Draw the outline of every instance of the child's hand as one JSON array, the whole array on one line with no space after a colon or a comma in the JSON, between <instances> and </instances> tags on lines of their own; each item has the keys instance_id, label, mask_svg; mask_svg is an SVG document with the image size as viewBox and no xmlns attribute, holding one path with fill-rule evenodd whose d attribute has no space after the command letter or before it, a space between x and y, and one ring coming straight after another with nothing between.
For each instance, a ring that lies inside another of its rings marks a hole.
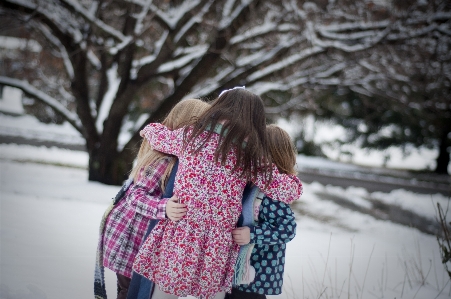
<instances>
[{"instance_id":1,"label":"child's hand","mask_svg":"<svg viewBox=\"0 0 451 299\"><path fill-rule=\"evenodd\" d=\"M234 242L241 246L241 245L245 245L249 243L250 241L250 228L246 226L242 227L235 228L232 232L232 235Z\"/></svg>"},{"instance_id":2,"label":"child's hand","mask_svg":"<svg viewBox=\"0 0 451 299\"><path fill-rule=\"evenodd\" d=\"M174 221L178 221L186 215L186 213L187 209L185 204L182 204L178 203L178 200L176 196L172 196L168 201L166 205L166 215L170 220Z\"/></svg>"}]
</instances>

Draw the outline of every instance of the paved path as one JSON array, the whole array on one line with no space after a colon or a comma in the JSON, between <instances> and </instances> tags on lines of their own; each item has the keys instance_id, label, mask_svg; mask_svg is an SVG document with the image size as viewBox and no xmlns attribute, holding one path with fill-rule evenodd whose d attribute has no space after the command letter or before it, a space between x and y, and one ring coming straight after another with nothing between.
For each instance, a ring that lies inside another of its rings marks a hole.
<instances>
[{"instance_id":1,"label":"paved path","mask_svg":"<svg viewBox=\"0 0 451 299\"><path fill-rule=\"evenodd\" d=\"M352 186L365 188L368 192L382 191L380 192L390 192L396 189L403 189L418 193L427 194L432 194L439 193L449 197L451 197L451 185L449 184L429 182L411 182L407 180L400 180L403 182L392 182L371 180L360 178L338 176L334 176L331 174L325 174L312 172L299 172L299 176L302 181L309 183L316 181L324 185L330 185L344 187L344 188Z\"/></svg>"},{"instance_id":2,"label":"paved path","mask_svg":"<svg viewBox=\"0 0 451 299\"><path fill-rule=\"evenodd\" d=\"M27 145L38 146L55 147L67 149L71 150L84 151L86 150L84 145L74 144L69 144L61 143L53 141L33 139L26 138L19 136L0 136L0 144L9 144L11 143L20 145L24 144Z\"/></svg>"}]
</instances>

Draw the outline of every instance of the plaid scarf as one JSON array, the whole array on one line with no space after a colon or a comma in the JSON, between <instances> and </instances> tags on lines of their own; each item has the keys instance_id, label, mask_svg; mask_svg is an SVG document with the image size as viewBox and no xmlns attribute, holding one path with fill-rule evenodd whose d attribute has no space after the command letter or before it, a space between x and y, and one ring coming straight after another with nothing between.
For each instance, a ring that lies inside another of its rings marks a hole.
<instances>
[{"instance_id":1,"label":"plaid scarf","mask_svg":"<svg viewBox=\"0 0 451 299\"><path fill-rule=\"evenodd\" d=\"M248 284L254 280L255 276L255 270L250 264L250 257L255 244L250 243L245 245L240 246L239 252L235 266L235 272L234 274L233 285ZM259 196L261 192L257 186L252 186L250 190L247 194L243 194L242 213L242 226L253 226L257 223L255 221L256 217L255 213L259 214L254 208L254 204L256 200L259 200Z\"/></svg>"}]
</instances>

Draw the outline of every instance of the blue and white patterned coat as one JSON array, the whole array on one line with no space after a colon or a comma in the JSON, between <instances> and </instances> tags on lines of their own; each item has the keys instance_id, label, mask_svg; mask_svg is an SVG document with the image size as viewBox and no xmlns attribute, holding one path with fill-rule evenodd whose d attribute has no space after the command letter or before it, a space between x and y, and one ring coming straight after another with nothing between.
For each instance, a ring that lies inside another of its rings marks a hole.
<instances>
[{"instance_id":1,"label":"blue and white patterned coat","mask_svg":"<svg viewBox=\"0 0 451 299\"><path fill-rule=\"evenodd\" d=\"M286 243L290 241L295 237L296 225L294 214L290 207L286 204L279 201L275 201L268 197L264 196L259 209L258 222L256 226L250 227L251 239L250 243L255 244L251 255L250 262L255 269L256 273L254 281L247 285L239 285L234 287L242 291L270 295L277 295L282 292L283 278L285 259Z\"/></svg>"}]
</instances>

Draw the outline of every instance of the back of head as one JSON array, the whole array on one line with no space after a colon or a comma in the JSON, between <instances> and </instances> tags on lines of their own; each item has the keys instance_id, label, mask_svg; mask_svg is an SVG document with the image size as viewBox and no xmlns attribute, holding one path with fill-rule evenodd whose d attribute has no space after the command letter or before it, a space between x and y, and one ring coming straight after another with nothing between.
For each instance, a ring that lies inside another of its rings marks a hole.
<instances>
[{"instance_id":1,"label":"back of head","mask_svg":"<svg viewBox=\"0 0 451 299\"><path fill-rule=\"evenodd\" d=\"M210 108L210 104L198 99L185 99L176 104L162 122L162 124L173 130L195 123L202 114ZM142 168L149 165L162 158L168 155L152 150L147 140L143 139L140 149L137 156L137 161L130 174L130 176L136 179L139 173ZM163 187L165 184L165 177L167 176L166 172L163 176ZM173 167L168 167L169 172Z\"/></svg>"},{"instance_id":2,"label":"back of head","mask_svg":"<svg viewBox=\"0 0 451 299\"><path fill-rule=\"evenodd\" d=\"M202 114L210 108L210 104L207 103L199 99L187 99L181 101L173 107L173 108L170 112L162 122L162 124L169 128L173 130L189 125L191 125L196 122Z\"/></svg>"},{"instance_id":3,"label":"back of head","mask_svg":"<svg viewBox=\"0 0 451 299\"><path fill-rule=\"evenodd\" d=\"M277 166L279 172L289 174L296 174L295 166L296 162L296 150L291 138L287 132L279 127L275 125L268 125L266 129L267 129L267 141L268 149L271 155L273 163Z\"/></svg>"},{"instance_id":4,"label":"back of head","mask_svg":"<svg viewBox=\"0 0 451 299\"><path fill-rule=\"evenodd\" d=\"M266 147L266 120L263 102L259 96L241 88L239 89L232 89L222 93L211 105L211 108L205 112L193 128L192 134L185 139L185 144L189 143L210 127L214 127L218 124L222 124L222 132L220 136L220 144L216 151L215 156L216 160L225 163L228 154L233 146L236 150L237 156L237 163L234 170L241 168L243 169L242 174L248 179L256 176L258 171L262 171L267 174L268 182L270 181L270 175L267 168L269 164L270 160ZM214 133L210 130L204 142ZM199 146L196 150L200 150L204 143L200 141Z\"/></svg>"}]
</instances>

